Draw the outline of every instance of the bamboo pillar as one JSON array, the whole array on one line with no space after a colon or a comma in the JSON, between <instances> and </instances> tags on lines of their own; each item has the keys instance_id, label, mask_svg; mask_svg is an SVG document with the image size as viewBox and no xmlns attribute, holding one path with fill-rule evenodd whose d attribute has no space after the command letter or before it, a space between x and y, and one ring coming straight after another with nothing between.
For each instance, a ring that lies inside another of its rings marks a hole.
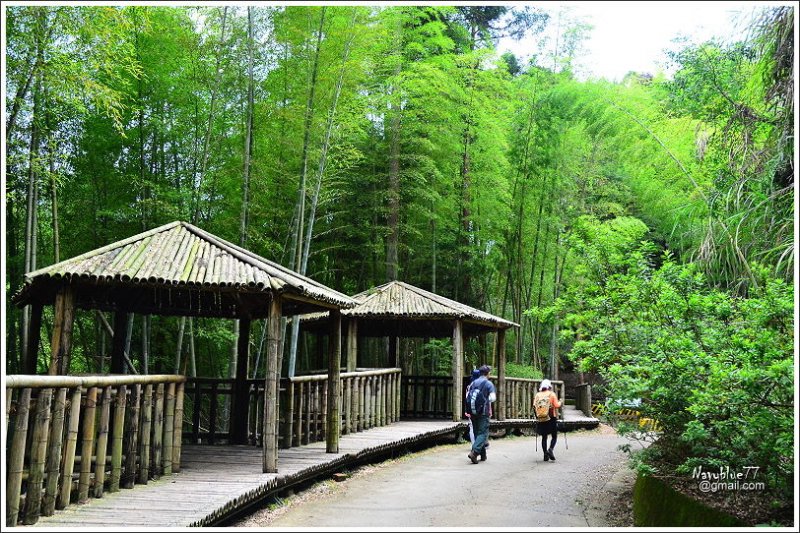
<instances>
[{"instance_id":1,"label":"bamboo pillar","mask_svg":"<svg viewBox=\"0 0 800 533\"><path fill-rule=\"evenodd\" d=\"M168 475L172 474L172 469L174 434L175 403L176 401L175 397L176 387L176 383L169 383L166 389L164 427L162 470L164 475Z\"/></svg>"},{"instance_id":2,"label":"bamboo pillar","mask_svg":"<svg viewBox=\"0 0 800 533\"><path fill-rule=\"evenodd\" d=\"M184 394L185 384L182 382L177 384L176 391L174 417L173 445L172 448L172 472L180 472L181 451L183 427L184 405Z\"/></svg>"},{"instance_id":3,"label":"bamboo pillar","mask_svg":"<svg viewBox=\"0 0 800 533\"><path fill-rule=\"evenodd\" d=\"M140 406L141 396L141 385L133 384L131 387L129 407L126 410L127 423L125 425L128 429L124 432L123 441L123 447L125 455L123 472L121 479L121 486L124 488L133 488L136 480L137 472L136 468L137 462L137 455L139 436Z\"/></svg>"},{"instance_id":4,"label":"bamboo pillar","mask_svg":"<svg viewBox=\"0 0 800 533\"><path fill-rule=\"evenodd\" d=\"M340 414L341 410L339 404L341 385L340 375L341 353L341 311L331 309L329 321L330 331L329 335L328 378L326 449L326 453L339 453L339 439L341 432Z\"/></svg>"},{"instance_id":5,"label":"bamboo pillar","mask_svg":"<svg viewBox=\"0 0 800 533\"><path fill-rule=\"evenodd\" d=\"M50 414L53 390L48 388L40 391L36 403L36 413L31 441L29 472L23 516L23 524L30 525L38 521L41 510L42 489L44 480L45 464L47 453L48 436L50 431Z\"/></svg>"},{"instance_id":6,"label":"bamboo pillar","mask_svg":"<svg viewBox=\"0 0 800 533\"><path fill-rule=\"evenodd\" d=\"M231 425L231 439L233 444L246 444L248 431L247 424L248 417L249 393L247 384L249 353L249 342L251 321L249 317L242 317L239 321L239 332L237 350L237 362L235 382L233 392L234 396L230 415Z\"/></svg>"},{"instance_id":7,"label":"bamboo pillar","mask_svg":"<svg viewBox=\"0 0 800 533\"><path fill-rule=\"evenodd\" d=\"M103 391L101 407L100 422L96 451L96 463L95 474L94 497L98 498L102 497L104 489L106 457L108 438L110 417L111 395L112 386L106 386Z\"/></svg>"},{"instance_id":8,"label":"bamboo pillar","mask_svg":"<svg viewBox=\"0 0 800 533\"><path fill-rule=\"evenodd\" d=\"M36 374L37 368L38 349L39 349L41 333L41 321L43 308L40 303L36 303L31 306L31 314L30 321L28 325L28 338L27 351L24 355L23 368L23 374Z\"/></svg>"},{"instance_id":9,"label":"bamboo pillar","mask_svg":"<svg viewBox=\"0 0 800 533\"><path fill-rule=\"evenodd\" d=\"M354 317L348 319L347 344L346 352L347 356L346 369L347 372L355 372L357 365L357 319Z\"/></svg>"},{"instance_id":10,"label":"bamboo pillar","mask_svg":"<svg viewBox=\"0 0 800 533\"><path fill-rule=\"evenodd\" d=\"M18 397L18 406L15 420L13 437L11 447L7 461L8 467L6 493L6 524L10 527L15 527L18 521L20 496L23 473L25 452L27 437L30 408L31 394L31 388L23 388Z\"/></svg>"},{"instance_id":11,"label":"bamboo pillar","mask_svg":"<svg viewBox=\"0 0 800 533\"><path fill-rule=\"evenodd\" d=\"M463 361L463 324L461 320L454 321L453 336L452 376L453 383L452 392L452 419L457 422L461 420L462 416L462 408L464 393L462 389Z\"/></svg>"},{"instance_id":12,"label":"bamboo pillar","mask_svg":"<svg viewBox=\"0 0 800 533\"><path fill-rule=\"evenodd\" d=\"M389 335L389 348L387 365L386 366L390 368L398 366L399 359L398 354L398 337L394 335Z\"/></svg>"},{"instance_id":13,"label":"bamboo pillar","mask_svg":"<svg viewBox=\"0 0 800 533\"><path fill-rule=\"evenodd\" d=\"M42 515L47 516L54 514L58 489L63 432L65 423L65 416L67 388L58 388L54 403L51 427L50 442L46 467L46 474L47 478L42 509Z\"/></svg>"},{"instance_id":14,"label":"bamboo pillar","mask_svg":"<svg viewBox=\"0 0 800 533\"><path fill-rule=\"evenodd\" d=\"M278 454L277 446L278 422L277 399L280 369L278 367L279 354L278 350L281 334L281 300L276 294L269 305L267 341L265 391L264 398L263 453L262 468L264 473L276 473Z\"/></svg>"},{"instance_id":15,"label":"bamboo pillar","mask_svg":"<svg viewBox=\"0 0 800 533\"><path fill-rule=\"evenodd\" d=\"M72 481L72 476L74 469L76 448L79 425L81 397L82 393L80 387L76 387L72 393L70 404L70 412L67 437L62 466L61 486L56 504L56 509L63 509L69 505L71 497Z\"/></svg>"},{"instance_id":16,"label":"bamboo pillar","mask_svg":"<svg viewBox=\"0 0 800 533\"><path fill-rule=\"evenodd\" d=\"M126 341L126 336L128 324L128 313L121 310L117 310L114 315L113 333L110 370L110 374L124 374L127 370L124 359L124 352Z\"/></svg>"},{"instance_id":17,"label":"bamboo pillar","mask_svg":"<svg viewBox=\"0 0 800 533\"><path fill-rule=\"evenodd\" d=\"M164 417L164 394L165 390L164 383L158 383L155 388L155 396L153 412L152 429L152 447L151 474L154 478L160 476L162 472L162 451L163 439Z\"/></svg>"},{"instance_id":18,"label":"bamboo pillar","mask_svg":"<svg viewBox=\"0 0 800 533\"><path fill-rule=\"evenodd\" d=\"M121 385L118 389L115 398L115 406L112 433L111 458L112 456L109 492L119 492L122 467L123 445L123 435L127 398L127 386Z\"/></svg>"},{"instance_id":19,"label":"bamboo pillar","mask_svg":"<svg viewBox=\"0 0 800 533\"><path fill-rule=\"evenodd\" d=\"M95 429L95 419L98 387L90 387L87 393L83 419L81 457L81 466L78 490L78 501L84 504L89 498L89 493L92 459L94 449Z\"/></svg>"},{"instance_id":20,"label":"bamboo pillar","mask_svg":"<svg viewBox=\"0 0 800 533\"><path fill-rule=\"evenodd\" d=\"M139 484L147 484L150 474L149 470L151 450L152 409L153 393L153 386L150 382L144 385L144 390L142 398L140 434L139 443L139 467L137 479Z\"/></svg>"},{"instance_id":21,"label":"bamboo pillar","mask_svg":"<svg viewBox=\"0 0 800 533\"><path fill-rule=\"evenodd\" d=\"M505 340L505 330L499 328L496 333L496 337L497 373L498 377L497 398L498 409L497 410L497 419L502 421L506 419L505 395L506 381L505 369L506 365Z\"/></svg>"},{"instance_id":22,"label":"bamboo pillar","mask_svg":"<svg viewBox=\"0 0 800 533\"><path fill-rule=\"evenodd\" d=\"M54 307L54 320L51 344L52 356L48 371L48 375L68 375L72 343L72 332L74 320L74 289L68 285L61 288L56 295Z\"/></svg>"}]
</instances>

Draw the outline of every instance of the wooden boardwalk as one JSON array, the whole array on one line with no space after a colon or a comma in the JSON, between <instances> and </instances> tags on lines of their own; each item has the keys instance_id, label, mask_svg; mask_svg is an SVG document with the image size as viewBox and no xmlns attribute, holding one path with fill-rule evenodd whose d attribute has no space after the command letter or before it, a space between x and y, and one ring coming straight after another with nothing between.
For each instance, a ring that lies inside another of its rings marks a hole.
<instances>
[{"instance_id":1,"label":"wooden boardwalk","mask_svg":"<svg viewBox=\"0 0 800 533\"><path fill-rule=\"evenodd\" d=\"M398 421L391 425L340 436L340 453L331 455L325 452L325 441L279 451L278 474L262 474L262 450L258 447L239 445L183 445L181 472L115 493L106 493L102 499L90 499L86 504L75 504L48 517L43 517L34 525L52 528L119 528L208 526L217 524L273 493L314 478L327 476L339 470L394 450L461 432L466 428L466 423L443 420ZM597 419L587 417L566 405L564 427L568 429L597 427ZM533 420L513 419L491 422L491 430L532 427Z\"/></svg>"},{"instance_id":2,"label":"wooden boardwalk","mask_svg":"<svg viewBox=\"0 0 800 533\"><path fill-rule=\"evenodd\" d=\"M52 528L105 528L209 526L217 524L234 513L262 499L268 494L316 477L331 474L344 467L390 451L428 440L455 434L466 425L462 422L433 420L429 421L403 421L357 433L341 436L339 454L325 453L325 441L279 451L278 474L262 474L262 449L250 446L183 445L181 473L166 476L135 488L105 495L100 499L91 499L86 503L73 505L48 517L43 517L34 525Z\"/></svg>"}]
</instances>

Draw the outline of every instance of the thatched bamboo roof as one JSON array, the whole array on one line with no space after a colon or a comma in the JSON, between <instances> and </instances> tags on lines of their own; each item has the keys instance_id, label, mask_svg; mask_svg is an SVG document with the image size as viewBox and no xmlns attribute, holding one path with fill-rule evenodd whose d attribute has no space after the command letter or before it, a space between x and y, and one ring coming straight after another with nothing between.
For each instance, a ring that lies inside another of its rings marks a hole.
<instances>
[{"instance_id":1,"label":"thatched bamboo roof","mask_svg":"<svg viewBox=\"0 0 800 533\"><path fill-rule=\"evenodd\" d=\"M342 311L342 316L359 318L359 334L380 335L396 334L412 336L416 332L433 335L438 332L446 333L452 331L451 321L463 320L466 332L482 332L491 330L506 329L520 326L515 323L401 281L393 281L352 296L357 303L354 307ZM327 313L304 314L300 319L306 329L316 329L327 320Z\"/></svg>"},{"instance_id":2,"label":"thatched bamboo roof","mask_svg":"<svg viewBox=\"0 0 800 533\"><path fill-rule=\"evenodd\" d=\"M23 286L13 299L19 305L35 302L50 303L61 284L68 283L78 288L79 302L88 307L107 308L127 307L134 311L146 311L161 314L197 314L203 316L234 316L244 307L260 307L264 300L263 295L270 293L284 294L300 308L318 309L348 307L355 303L350 297L211 234L189 223L176 221L27 274ZM253 309L255 315L261 315L261 309ZM141 297L152 292L154 297Z\"/></svg>"}]
</instances>

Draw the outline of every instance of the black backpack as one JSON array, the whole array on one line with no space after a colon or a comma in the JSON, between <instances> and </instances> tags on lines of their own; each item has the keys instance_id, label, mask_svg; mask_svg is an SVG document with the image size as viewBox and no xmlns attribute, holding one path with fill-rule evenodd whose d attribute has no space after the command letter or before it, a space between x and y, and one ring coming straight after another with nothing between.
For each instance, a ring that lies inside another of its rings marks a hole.
<instances>
[{"instance_id":1,"label":"black backpack","mask_svg":"<svg viewBox=\"0 0 800 533\"><path fill-rule=\"evenodd\" d=\"M485 414L485 407L487 400L486 389L485 385L488 380L476 381L470 387L467 397L467 409L472 415Z\"/></svg>"}]
</instances>

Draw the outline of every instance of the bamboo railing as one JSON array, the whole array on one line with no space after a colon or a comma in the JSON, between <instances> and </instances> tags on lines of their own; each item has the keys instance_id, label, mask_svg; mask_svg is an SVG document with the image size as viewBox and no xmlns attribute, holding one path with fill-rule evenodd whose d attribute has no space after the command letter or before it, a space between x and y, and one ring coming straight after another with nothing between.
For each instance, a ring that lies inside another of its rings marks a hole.
<instances>
[{"instance_id":1,"label":"bamboo railing","mask_svg":"<svg viewBox=\"0 0 800 533\"><path fill-rule=\"evenodd\" d=\"M542 380L538 379L532 379L505 377L505 394L506 418L511 419L531 419L535 417L534 412L533 399L541 384ZM563 405L565 399L564 382L557 380L552 380L553 390L559 398L560 401ZM495 377L489 378L496 384ZM497 412L495 408L495 417Z\"/></svg>"},{"instance_id":2,"label":"bamboo railing","mask_svg":"<svg viewBox=\"0 0 800 533\"><path fill-rule=\"evenodd\" d=\"M429 418L444 419L452 416L452 378L448 376L403 376L402 382L401 413L402 417L417 418ZM543 380L505 377L505 393L506 419L533 419L533 398ZM564 390L563 381L552 381L554 391L563 403L564 399ZM469 380L465 377L462 384L462 390L465 394ZM493 411L492 418L497 420L499 410L496 405ZM498 379L494 376L490 376L490 380L497 386Z\"/></svg>"},{"instance_id":3,"label":"bamboo railing","mask_svg":"<svg viewBox=\"0 0 800 533\"><path fill-rule=\"evenodd\" d=\"M341 434L347 434L387 425L400 419L400 384L401 370L397 368L387 369L361 369L354 372L344 372L340 374L341 385L339 398L341 418ZM286 448L326 440L326 422L328 383L328 374L316 374L281 379L281 447Z\"/></svg>"},{"instance_id":4,"label":"bamboo railing","mask_svg":"<svg viewBox=\"0 0 800 533\"><path fill-rule=\"evenodd\" d=\"M64 509L71 503L102 497L105 491L114 492L180 470L181 438L180 424L183 418L183 401L184 377L175 375L122 376L64 376L12 375L6 377L6 427L7 435L6 476L6 525L35 524L40 517L54 514L55 509Z\"/></svg>"}]
</instances>

